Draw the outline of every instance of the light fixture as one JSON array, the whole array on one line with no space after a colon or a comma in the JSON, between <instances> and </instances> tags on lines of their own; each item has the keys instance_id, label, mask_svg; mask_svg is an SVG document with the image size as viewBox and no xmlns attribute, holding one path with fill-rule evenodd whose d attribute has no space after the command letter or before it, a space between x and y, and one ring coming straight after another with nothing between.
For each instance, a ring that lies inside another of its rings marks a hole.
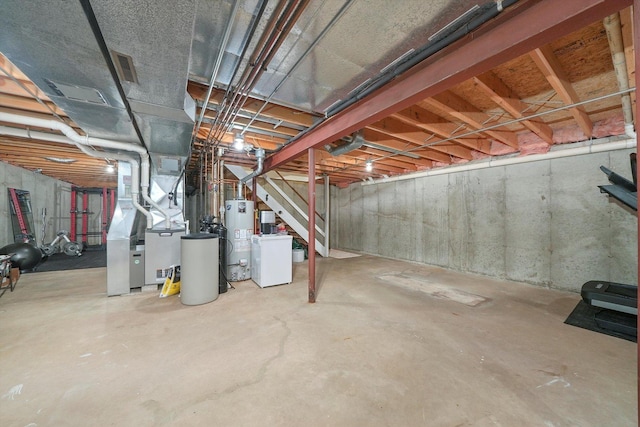
<instances>
[{"instance_id":1,"label":"light fixture","mask_svg":"<svg viewBox=\"0 0 640 427\"><path fill-rule=\"evenodd\" d=\"M234 134L233 147L238 151L242 151L244 147L244 138L243 134L239 133Z\"/></svg>"},{"instance_id":2,"label":"light fixture","mask_svg":"<svg viewBox=\"0 0 640 427\"><path fill-rule=\"evenodd\" d=\"M105 169L107 173L113 173L115 172L115 168L113 164L109 163L108 163Z\"/></svg>"},{"instance_id":3,"label":"light fixture","mask_svg":"<svg viewBox=\"0 0 640 427\"><path fill-rule=\"evenodd\" d=\"M367 160L369 161L366 161L365 168L367 172L371 172L373 169L373 164L371 160Z\"/></svg>"}]
</instances>

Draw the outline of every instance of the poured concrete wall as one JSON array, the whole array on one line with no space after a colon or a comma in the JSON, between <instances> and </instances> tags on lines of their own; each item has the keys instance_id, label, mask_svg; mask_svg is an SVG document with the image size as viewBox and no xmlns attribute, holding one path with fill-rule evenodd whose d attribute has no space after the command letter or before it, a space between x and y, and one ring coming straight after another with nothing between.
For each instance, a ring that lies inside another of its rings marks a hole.
<instances>
[{"instance_id":1,"label":"poured concrete wall","mask_svg":"<svg viewBox=\"0 0 640 427\"><path fill-rule=\"evenodd\" d=\"M596 279L637 284L637 223L635 212L600 193L597 186L609 183L598 167L603 165L630 179L629 155L633 150L625 150L441 175L365 186L356 183L345 189L332 188L332 247L444 267L454 270L570 290L578 290L585 281Z\"/></svg>"},{"instance_id":2,"label":"poured concrete wall","mask_svg":"<svg viewBox=\"0 0 640 427\"><path fill-rule=\"evenodd\" d=\"M39 245L42 243L42 209L46 207L46 242L53 241L58 230L69 230L70 220L70 198L71 184L48 177L31 171L0 162L0 247L13 243L13 232L11 226L9 199L7 189L12 188L29 191L32 205L34 231Z\"/></svg>"}]
</instances>

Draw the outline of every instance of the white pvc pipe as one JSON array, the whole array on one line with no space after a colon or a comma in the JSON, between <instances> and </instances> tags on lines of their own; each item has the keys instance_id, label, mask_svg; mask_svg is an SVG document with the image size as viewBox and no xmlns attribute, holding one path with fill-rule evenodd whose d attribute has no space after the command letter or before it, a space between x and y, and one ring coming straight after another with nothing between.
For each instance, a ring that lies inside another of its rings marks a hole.
<instances>
[{"instance_id":1,"label":"white pvc pipe","mask_svg":"<svg viewBox=\"0 0 640 427\"><path fill-rule=\"evenodd\" d=\"M636 146L636 139L631 138L612 142L596 143L574 147L558 149L541 154L503 158L491 158L487 160L481 160L454 166L450 166L390 177L362 182L361 185L368 185L400 181L419 178L488 168L518 164L568 157L587 154L635 148ZM605 141L610 140L607 137Z\"/></svg>"},{"instance_id":2,"label":"white pvc pipe","mask_svg":"<svg viewBox=\"0 0 640 427\"><path fill-rule=\"evenodd\" d=\"M84 153L93 157L103 158L104 157L129 163L131 166L132 175L131 192L131 199L133 206L147 218L147 228L152 228L152 214L139 204L138 198L140 191L140 167L139 162L135 157L124 154L112 152L101 152L87 147L81 144L75 142L65 136L36 131L32 131L25 129L21 129L4 126L0 126L0 134L5 135L67 144L76 146Z\"/></svg>"},{"instance_id":3,"label":"white pvc pipe","mask_svg":"<svg viewBox=\"0 0 640 427\"><path fill-rule=\"evenodd\" d=\"M615 13L603 19L603 23L608 37L611 54L619 89L623 91L629 90L629 81L627 69L627 64L624 49L620 17L619 13ZM624 117L626 134L630 137L635 137L635 133L633 119L631 97L629 93L625 93L621 95L622 107Z\"/></svg>"},{"instance_id":4,"label":"white pvc pipe","mask_svg":"<svg viewBox=\"0 0 640 427\"><path fill-rule=\"evenodd\" d=\"M143 199L160 212L165 218L165 228L170 229L170 215L154 202L148 195L150 168L149 156L146 148L134 144L87 136L82 136L76 133L75 130L66 124L58 121L41 119L0 112L0 122L5 122L51 129L60 131L76 144L98 146L104 148L134 152L140 154L142 172L141 177L141 186Z\"/></svg>"}]
</instances>

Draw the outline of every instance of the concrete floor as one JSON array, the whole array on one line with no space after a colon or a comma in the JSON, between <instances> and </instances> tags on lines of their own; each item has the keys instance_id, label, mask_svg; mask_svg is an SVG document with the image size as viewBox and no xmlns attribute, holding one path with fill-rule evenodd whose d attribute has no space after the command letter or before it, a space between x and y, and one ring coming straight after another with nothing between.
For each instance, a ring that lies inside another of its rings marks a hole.
<instances>
[{"instance_id":1,"label":"concrete floor","mask_svg":"<svg viewBox=\"0 0 640 427\"><path fill-rule=\"evenodd\" d=\"M295 264L293 284L260 290L252 281L240 282L215 302L199 306L183 306L177 296L161 299L152 291L107 299L105 268L22 275L15 291L0 297L0 426L150 426L165 425L200 426L631 426L636 425L636 344L563 324L579 299L578 295L369 256L346 259L318 259L318 303L307 304L307 263Z\"/></svg>"}]
</instances>

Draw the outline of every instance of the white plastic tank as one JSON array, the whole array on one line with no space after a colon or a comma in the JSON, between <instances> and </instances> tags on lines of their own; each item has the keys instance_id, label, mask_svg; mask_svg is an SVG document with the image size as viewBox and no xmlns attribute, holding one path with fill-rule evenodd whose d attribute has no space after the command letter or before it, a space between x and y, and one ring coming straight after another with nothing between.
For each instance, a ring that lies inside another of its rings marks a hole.
<instances>
[{"instance_id":1,"label":"white plastic tank","mask_svg":"<svg viewBox=\"0 0 640 427\"><path fill-rule=\"evenodd\" d=\"M253 201L243 200L227 200L225 203L225 219L227 231L227 257L226 276L228 281L237 281L246 280L251 278L251 237L254 231L254 205Z\"/></svg>"}]
</instances>

